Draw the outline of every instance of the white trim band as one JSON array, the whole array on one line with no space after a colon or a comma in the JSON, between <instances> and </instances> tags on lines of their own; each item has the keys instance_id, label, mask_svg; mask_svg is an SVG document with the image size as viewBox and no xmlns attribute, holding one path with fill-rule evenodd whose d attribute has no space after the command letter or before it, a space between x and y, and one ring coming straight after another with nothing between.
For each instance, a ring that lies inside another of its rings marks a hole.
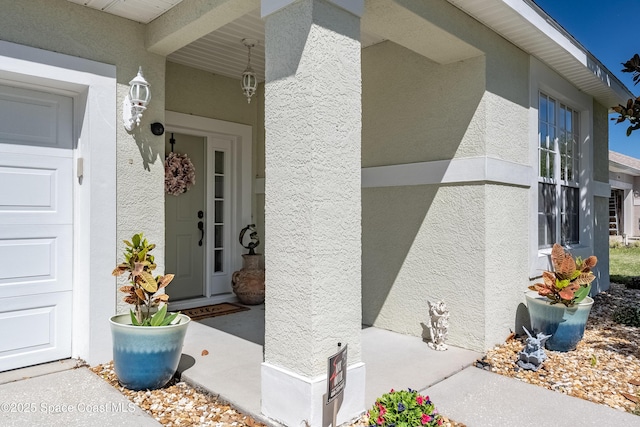
<instances>
[{"instance_id":1,"label":"white trim band","mask_svg":"<svg viewBox=\"0 0 640 427\"><path fill-rule=\"evenodd\" d=\"M261 379L262 413L269 418L285 425L292 426L302 425L302 420L307 421L307 425L315 426L328 425L325 421L331 419L332 413L332 405L326 405L327 377L323 375L312 378L305 377L281 367L263 361L261 371ZM338 403L337 426L352 421L361 415L365 409L365 364L360 362L348 366L347 370L346 385L341 397L337 398Z\"/></svg>"},{"instance_id":2,"label":"white trim band","mask_svg":"<svg viewBox=\"0 0 640 427\"><path fill-rule=\"evenodd\" d=\"M533 177L533 167L489 157L473 157L447 160L396 165L362 168L362 188L379 187L422 185L462 183L475 182L493 182L503 184L530 187Z\"/></svg>"},{"instance_id":3,"label":"white trim band","mask_svg":"<svg viewBox=\"0 0 640 427\"><path fill-rule=\"evenodd\" d=\"M444 184L479 182L490 182L500 184L530 187L533 177L533 167L490 157L467 158L437 161L362 168L362 188ZM256 178L254 184L255 194L264 194L265 184L265 178Z\"/></svg>"}]
</instances>

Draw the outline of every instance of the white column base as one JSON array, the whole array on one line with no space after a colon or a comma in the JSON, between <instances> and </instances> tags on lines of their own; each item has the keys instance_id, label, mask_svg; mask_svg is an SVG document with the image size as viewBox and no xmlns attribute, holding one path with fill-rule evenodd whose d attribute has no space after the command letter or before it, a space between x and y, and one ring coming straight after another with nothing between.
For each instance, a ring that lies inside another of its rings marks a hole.
<instances>
[{"instance_id":1,"label":"white column base","mask_svg":"<svg viewBox=\"0 0 640 427\"><path fill-rule=\"evenodd\" d=\"M314 378L308 378L274 365L264 362L261 369L261 378L262 414L286 426L297 427L307 425L313 427L328 427L332 422L334 402L338 403L337 425L352 421L364 413L365 409L365 363L357 363L349 366L347 370L346 386L342 395L330 404L326 406L327 382L326 376L321 376Z\"/></svg>"}]
</instances>

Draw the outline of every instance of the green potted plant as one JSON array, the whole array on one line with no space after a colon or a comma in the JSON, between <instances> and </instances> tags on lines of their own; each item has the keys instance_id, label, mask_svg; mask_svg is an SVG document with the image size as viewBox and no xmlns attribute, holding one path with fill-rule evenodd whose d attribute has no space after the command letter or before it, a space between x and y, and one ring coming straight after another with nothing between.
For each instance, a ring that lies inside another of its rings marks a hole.
<instances>
[{"instance_id":1,"label":"green potted plant","mask_svg":"<svg viewBox=\"0 0 640 427\"><path fill-rule=\"evenodd\" d=\"M532 328L537 333L541 332L546 335L552 335L550 339L546 341L546 347L551 350L562 351L568 351L573 350L582 338L590 310L594 300L588 296L595 276L592 271L597 263L597 259L594 255L583 260L579 258L575 258L560 245L556 243L552 248L551 257L553 271L545 271L542 276L543 282L532 285L526 293L527 304Z\"/></svg>"},{"instance_id":2,"label":"green potted plant","mask_svg":"<svg viewBox=\"0 0 640 427\"><path fill-rule=\"evenodd\" d=\"M133 235L131 241L125 241L124 261L116 266L112 274L118 276L128 273L129 284L118 289L125 293L124 301L134 306L129 313L112 316L110 322L113 341L113 349L114 369L121 384L130 390L154 389L164 386L175 373L181 356L184 338L190 318L182 313L169 313L167 302L169 298L166 293L159 292L173 280L174 274L154 277L152 273L156 266L153 255L149 254L156 246L152 244L141 233Z\"/></svg>"},{"instance_id":3,"label":"green potted plant","mask_svg":"<svg viewBox=\"0 0 640 427\"><path fill-rule=\"evenodd\" d=\"M443 425L444 421L441 415L439 415L429 397L420 395L417 391L411 389L398 391L391 389L390 392L384 394L376 400L373 406L368 412L368 426L373 427L413 427L418 426L433 427Z\"/></svg>"}]
</instances>

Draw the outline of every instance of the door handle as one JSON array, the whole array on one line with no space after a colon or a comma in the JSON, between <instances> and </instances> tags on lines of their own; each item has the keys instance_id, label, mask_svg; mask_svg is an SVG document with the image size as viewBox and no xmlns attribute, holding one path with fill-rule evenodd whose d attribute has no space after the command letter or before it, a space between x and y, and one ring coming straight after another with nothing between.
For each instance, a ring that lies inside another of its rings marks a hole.
<instances>
[{"instance_id":1,"label":"door handle","mask_svg":"<svg viewBox=\"0 0 640 427\"><path fill-rule=\"evenodd\" d=\"M201 236L198 245L201 246L203 245L204 231L204 225L203 221L199 221L198 224L198 228L201 232Z\"/></svg>"}]
</instances>

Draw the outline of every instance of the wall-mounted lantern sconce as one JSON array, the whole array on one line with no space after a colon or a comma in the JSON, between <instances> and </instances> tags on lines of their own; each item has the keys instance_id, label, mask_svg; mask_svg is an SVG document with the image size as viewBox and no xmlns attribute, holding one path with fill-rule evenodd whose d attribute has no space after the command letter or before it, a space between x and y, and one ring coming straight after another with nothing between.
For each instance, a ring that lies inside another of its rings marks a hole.
<instances>
[{"instance_id":1,"label":"wall-mounted lantern sconce","mask_svg":"<svg viewBox=\"0 0 640 427\"><path fill-rule=\"evenodd\" d=\"M131 132L135 126L139 126L143 113L146 109L151 97L150 86L143 76L141 67L140 67L137 75L130 82L129 92L123 102L123 116L124 126L127 131Z\"/></svg>"},{"instance_id":2,"label":"wall-mounted lantern sconce","mask_svg":"<svg viewBox=\"0 0 640 427\"><path fill-rule=\"evenodd\" d=\"M251 102L251 97L255 94L257 87L257 81L256 74L252 68L250 63L251 59L251 48L255 47L258 40L245 38L246 39L242 39L242 43L248 48L248 62L247 66L242 75L241 87L249 103Z\"/></svg>"}]
</instances>

